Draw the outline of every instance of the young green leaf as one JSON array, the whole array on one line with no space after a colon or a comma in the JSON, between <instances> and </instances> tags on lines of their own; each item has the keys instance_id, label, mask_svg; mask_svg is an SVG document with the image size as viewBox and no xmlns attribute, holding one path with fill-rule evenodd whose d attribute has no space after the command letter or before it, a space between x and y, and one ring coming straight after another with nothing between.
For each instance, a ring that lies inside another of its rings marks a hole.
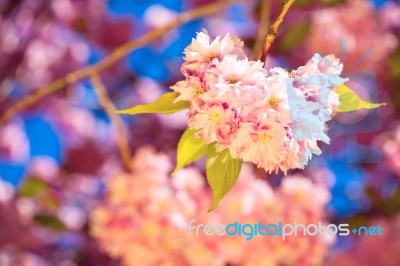
<instances>
[{"instance_id":1,"label":"young green leaf","mask_svg":"<svg viewBox=\"0 0 400 266\"><path fill-rule=\"evenodd\" d=\"M309 22L302 22L304 23L297 24L287 30L286 34L285 34L281 43L280 50L283 52L287 52L291 50L291 49L295 47L303 41L304 41L311 28L311 23Z\"/></svg>"},{"instance_id":2,"label":"young green leaf","mask_svg":"<svg viewBox=\"0 0 400 266\"><path fill-rule=\"evenodd\" d=\"M18 192L20 196L25 197L36 197L42 195L48 189L48 185L43 181L39 179L31 177L32 178L27 178L23 183L21 187Z\"/></svg>"},{"instance_id":3,"label":"young green leaf","mask_svg":"<svg viewBox=\"0 0 400 266\"><path fill-rule=\"evenodd\" d=\"M190 105L188 101L179 101L175 103L175 99L179 96L179 92L167 92L162 95L154 102L142 105L139 105L129 109L115 111L120 114L128 114L132 115L149 113L171 114L189 108Z\"/></svg>"},{"instance_id":4,"label":"young green leaf","mask_svg":"<svg viewBox=\"0 0 400 266\"><path fill-rule=\"evenodd\" d=\"M214 145L207 150L206 169L207 180L212 189L213 195L213 203L209 211L209 212L216 208L221 199L228 193L235 183L239 175L241 169L242 161L239 159L233 159L230 154L229 149L226 149L219 153Z\"/></svg>"},{"instance_id":5,"label":"young green leaf","mask_svg":"<svg viewBox=\"0 0 400 266\"><path fill-rule=\"evenodd\" d=\"M312 0L297 0L293 3L293 7L306 7L311 5L312 4Z\"/></svg>"},{"instance_id":6,"label":"young green leaf","mask_svg":"<svg viewBox=\"0 0 400 266\"><path fill-rule=\"evenodd\" d=\"M343 3L345 0L321 0L322 3L326 5L330 6Z\"/></svg>"},{"instance_id":7,"label":"young green leaf","mask_svg":"<svg viewBox=\"0 0 400 266\"><path fill-rule=\"evenodd\" d=\"M197 130L187 128L182 135L180 140L178 144L177 153L177 164L175 170L171 173L174 174L179 170L189 164L199 159L205 155L207 148L207 144L201 139L196 137L195 134Z\"/></svg>"},{"instance_id":8,"label":"young green leaf","mask_svg":"<svg viewBox=\"0 0 400 266\"><path fill-rule=\"evenodd\" d=\"M336 92L339 96L340 105L338 109L339 112L350 112L355 111L361 109L372 109L377 108L385 104L378 103L374 103L368 102L362 99L354 92L344 84L340 84L336 89Z\"/></svg>"},{"instance_id":9,"label":"young green leaf","mask_svg":"<svg viewBox=\"0 0 400 266\"><path fill-rule=\"evenodd\" d=\"M46 227L53 229L57 231L64 231L66 228L65 224L57 217L52 215L43 215L39 214L34 216L34 221Z\"/></svg>"}]
</instances>

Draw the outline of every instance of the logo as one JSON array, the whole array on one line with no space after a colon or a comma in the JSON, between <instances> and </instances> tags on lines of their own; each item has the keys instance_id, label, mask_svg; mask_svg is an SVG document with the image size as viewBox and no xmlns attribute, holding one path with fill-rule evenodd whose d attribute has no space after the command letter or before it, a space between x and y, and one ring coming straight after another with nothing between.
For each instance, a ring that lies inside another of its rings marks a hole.
<instances>
[{"instance_id":1,"label":"logo","mask_svg":"<svg viewBox=\"0 0 400 266\"><path fill-rule=\"evenodd\" d=\"M288 237L299 236L314 236L318 235L327 236L348 236L352 234L359 236L365 235L366 236L383 236L383 228L380 226L368 226L370 227L363 226L350 230L349 224L331 224L325 225L321 222L314 224L307 224L307 225L300 223L284 224L283 222L271 223L265 225L260 222L254 224L234 222L226 225L224 224L195 224L196 220L193 219L188 222L188 236L198 236L201 234L208 236L243 236L248 241L258 236L263 237L279 237L282 241L286 241Z\"/></svg>"}]
</instances>

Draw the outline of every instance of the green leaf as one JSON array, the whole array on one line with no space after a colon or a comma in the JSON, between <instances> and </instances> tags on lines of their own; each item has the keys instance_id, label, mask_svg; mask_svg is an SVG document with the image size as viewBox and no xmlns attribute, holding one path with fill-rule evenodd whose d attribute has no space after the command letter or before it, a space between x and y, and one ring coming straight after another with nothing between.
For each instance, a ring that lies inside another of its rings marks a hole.
<instances>
[{"instance_id":1,"label":"green leaf","mask_svg":"<svg viewBox=\"0 0 400 266\"><path fill-rule=\"evenodd\" d=\"M179 96L179 92L166 92L162 96L155 101L149 104L139 105L129 109L115 111L120 114L128 114L132 115L149 113L171 114L189 108L190 105L188 101L179 101L175 103L175 99Z\"/></svg>"},{"instance_id":2,"label":"green leaf","mask_svg":"<svg viewBox=\"0 0 400 266\"><path fill-rule=\"evenodd\" d=\"M294 7L306 7L312 4L312 0L296 0L293 4Z\"/></svg>"},{"instance_id":3,"label":"green leaf","mask_svg":"<svg viewBox=\"0 0 400 266\"><path fill-rule=\"evenodd\" d=\"M217 152L216 145L212 145L207 151L206 168L207 180L212 189L213 195L213 202L209 212L216 208L221 199L228 193L235 183L239 175L241 169L242 161L239 159L233 159L230 154L229 149L226 149L221 152Z\"/></svg>"},{"instance_id":4,"label":"green leaf","mask_svg":"<svg viewBox=\"0 0 400 266\"><path fill-rule=\"evenodd\" d=\"M345 2L345 0L321 0L321 2L325 5L331 6L333 5L340 4Z\"/></svg>"},{"instance_id":5,"label":"green leaf","mask_svg":"<svg viewBox=\"0 0 400 266\"><path fill-rule=\"evenodd\" d=\"M57 231L62 231L66 228L64 224L60 219L55 216L51 215L36 215L34 218L35 221L40 224L49 228L53 229Z\"/></svg>"},{"instance_id":6,"label":"green leaf","mask_svg":"<svg viewBox=\"0 0 400 266\"><path fill-rule=\"evenodd\" d=\"M387 64L389 69L389 73L393 79L394 82L399 81L396 77L400 76L400 64L398 63L400 60L400 45L399 45L396 50L392 53L391 54L388 58Z\"/></svg>"},{"instance_id":7,"label":"green leaf","mask_svg":"<svg viewBox=\"0 0 400 266\"><path fill-rule=\"evenodd\" d=\"M199 159L204 156L207 150L207 145L202 139L195 137L196 130L187 128L182 135L180 140L178 144L177 153L177 164L175 170L171 173L174 174L182 168L191 163Z\"/></svg>"},{"instance_id":8,"label":"green leaf","mask_svg":"<svg viewBox=\"0 0 400 266\"><path fill-rule=\"evenodd\" d=\"M367 186L364 191L371 203L374 208L381 211L384 209L386 204L385 203L382 199L379 193L375 187L371 186Z\"/></svg>"},{"instance_id":9,"label":"green leaf","mask_svg":"<svg viewBox=\"0 0 400 266\"><path fill-rule=\"evenodd\" d=\"M394 85L398 88L400 87L400 79L397 77L400 77L400 64L397 62L400 62L400 46L399 44L395 51L389 55L391 56L388 56L387 64L387 68L390 76L390 78ZM400 89L399 91L398 89L393 91L392 97L391 97L394 104L397 108L400 107Z\"/></svg>"},{"instance_id":10,"label":"green leaf","mask_svg":"<svg viewBox=\"0 0 400 266\"><path fill-rule=\"evenodd\" d=\"M282 40L280 48L281 52L287 52L291 50L294 47L302 42L306 37L310 30L311 24L310 22L305 22L303 23L297 24L294 26L288 29Z\"/></svg>"},{"instance_id":11,"label":"green leaf","mask_svg":"<svg viewBox=\"0 0 400 266\"><path fill-rule=\"evenodd\" d=\"M310 5L311 5L313 0L297 0L293 3L293 7L306 7ZM284 5L287 0L281 0L280 3L282 5Z\"/></svg>"},{"instance_id":12,"label":"green leaf","mask_svg":"<svg viewBox=\"0 0 400 266\"><path fill-rule=\"evenodd\" d=\"M362 213L359 213L352 217L347 220L348 224L350 225L350 229L355 228L359 228L359 227L367 225L370 222L371 218L370 216Z\"/></svg>"},{"instance_id":13,"label":"green leaf","mask_svg":"<svg viewBox=\"0 0 400 266\"><path fill-rule=\"evenodd\" d=\"M48 185L46 183L39 179L35 178L27 178L23 183L20 189L19 190L19 195L23 197L35 197L41 195L48 189Z\"/></svg>"},{"instance_id":14,"label":"green leaf","mask_svg":"<svg viewBox=\"0 0 400 266\"><path fill-rule=\"evenodd\" d=\"M397 188L395 192L386 203L385 205L385 209L388 214L393 214L399 211L400 209L400 188Z\"/></svg>"},{"instance_id":15,"label":"green leaf","mask_svg":"<svg viewBox=\"0 0 400 266\"><path fill-rule=\"evenodd\" d=\"M338 109L339 112L350 112L355 111L361 109L372 109L377 108L385 104L378 103L374 103L368 102L358 97L358 95L345 85L341 84L336 87L336 92L339 96L340 105Z\"/></svg>"}]
</instances>

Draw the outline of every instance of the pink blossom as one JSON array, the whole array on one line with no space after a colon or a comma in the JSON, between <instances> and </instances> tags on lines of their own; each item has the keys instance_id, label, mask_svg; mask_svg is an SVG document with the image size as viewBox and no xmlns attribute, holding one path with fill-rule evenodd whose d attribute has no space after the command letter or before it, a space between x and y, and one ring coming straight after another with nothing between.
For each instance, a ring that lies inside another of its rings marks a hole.
<instances>
[{"instance_id":1,"label":"pink blossom","mask_svg":"<svg viewBox=\"0 0 400 266\"><path fill-rule=\"evenodd\" d=\"M188 47L184 50L185 56L185 62L183 66L184 73L199 73L205 70L209 64L211 64L213 59L222 59L226 55L237 55L239 59L245 57L243 50L243 42L239 38L230 36L230 34L228 34L223 37L217 36L215 40L211 40L209 36L206 32L200 32Z\"/></svg>"},{"instance_id":2,"label":"pink blossom","mask_svg":"<svg viewBox=\"0 0 400 266\"><path fill-rule=\"evenodd\" d=\"M375 145L381 147L384 157L385 161L392 170L394 172L400 177L400 162L399 158L400 154L400 124L397 124L393 130L386 132L378 136L375 140Z\"/></svg>"},{"instance_id":3,"label":"pink blossom","mask_svg":"<svg viewBox=\"0 0 400 266\"><path fill-rule=\"evenodd\" d=\"M202 129L199 133L198 136L204 139L205 142L209 144L215 141L220 138L222 143L225 141L224 134L218 134L220 130L224 130L226 125L232 120L234 116L234 112L231 110L225 110L223 106L218 106L217 105L210 107L206 108L202 107L198 108L198 113L194 116L191 117L188 121L189 127L193 128Z\"/></svg>"},{"instance_id":4,"label":"pink blossom","mask_svg":"<svg viewBox=\"0 0 400 266\"><path fill-rule=\"evenodd\" d=\"M352 0L336 6L322 8L311 14L311 26L310 31L304 43L304 47L298 47L295 52L301 58L317 51L322 54L341 53L344 55L343 61L349 62L348 66L350 71L372 68L376 70L384 70L383 60L395 49L397 42L395 35L390 32L382 21L372 2L367 0ZM362 30L359 28L362 24Z\"/></svg>"},{"instance_id":5,"label":"pink blossom","mask_svg":"<svg viewBox=\"0 0 400 266\"><path fill-rule=\"evenodd\" d=\"M29 141L23 128L23 125L19 123L10 123L0 128L0 155L8 160L15 162L23 162L27 160L29 156Z\"/></svg>"},{"instance_id":6,"label":"pink blossom","mask_svg":"<svg viewBox=\"0 0 400 266\"><path fill-rule=\"evenodd\" d=\"M180 93L178 97L177 97L175 101L179 101L183 100L186 101L191 100L195 98L204 93L204 87L205 87L201 82L199 78L191 76L186 80L180 81L171 88L175 91Z\"/></svg>"},{"instance_id":7,"label":"pink blossom","mask_svg":"<svg viewBox=\"0 0 400 266\"><path fill-rule=\"evenodd\" d=\"M180 94L175 101L184 100L189 102L188 127L199 130L196 135L208 144L216 142L221 150L228 148L232 156L253 163L269 172L281 170L285 172L293 168L304 168L312 157L312 154L321 154L317 141L329 142L326 122L330 120L339 104L338 96L334 90L336 86L348 80L339 76L344 66L333 54L323 57L317 54L303 66L290 72L281 68L265 69L262 62L249 60L243 53L241 40L229 35L211 40L207 33L201 31L185 50L185 61L181 69L186 78L170 88Z\"/></svg>"},{"instance_id":8,"label":"pink blossom","mask_svg":"<svg viewBox=\"0 0 400 266\"><path fill-rule=\"evenodd\" d=\"M164 154L158 154L150 147L140 148L132 163L134 170L132 174L119 173L107 182L107 194L104 200L97 205L91 215L91 233L98 241L101 248L112 257L121 260L122 265L173 265L177 266L192 265L206 266L211 265L290 265L321 265L335 237L328 238L318 235L312 237L299 235L288 239L284 242L278 237L256 235L248 242L243 236L208 236L202 233L188 235L188 222L195 218L197 223L227 224L237 221L243 224L260 222L264 224L280 222L309 224L321 222L326 225L324 207L331 197L329 191L325 186L317 185L308 178L298 175L285 178L280 187L274 189L265 180L257 179L250 164L244 164L236 184L229 193L221 202L218 208L211 213L206 213L210 203L210 190L205 184L205 177L195 168L187 168L170 177L164 169L155 166L154 160L165 166L171 163ZM158 180L165 180L161 184Z\"/></svg>"},{"instance_id":9,"label":"pink blossom","mask_svg":"<svg viewBox=\"0 0 400 266\"><path fill-rule=\"evenodd\" d=\"M400 226L400 215L398 214L390 218L377 217L371 220L366 226L382 227L381 233L384 235L378 235L378 230L376 230L377 234L376 236L364 236L366 235L356 236L353 240L353 244L348 249L337 251L327 265L331 266L338 265L369 266L379 265L386 266L398 265L400 262L400 252L399 254L400 240L399 234Z\"/></svg>"}]
</instances>

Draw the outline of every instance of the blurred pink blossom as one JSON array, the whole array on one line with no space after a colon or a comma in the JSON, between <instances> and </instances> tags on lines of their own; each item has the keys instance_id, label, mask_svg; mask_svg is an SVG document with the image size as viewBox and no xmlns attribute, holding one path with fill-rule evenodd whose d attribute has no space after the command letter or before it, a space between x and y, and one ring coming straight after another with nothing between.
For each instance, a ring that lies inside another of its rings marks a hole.
<instances>
[{"instance_id":1,"label":"blurred pink blossom","mask_svg":"<svg viewBox=\"0 0 400 266\"><path fill-rule=\"evenodd\" d=\"M383 230L383 236L355 236L351 247L333 254L333 258L329 262L329 266L343 265L360 266L374 266L378 265L383 266L392 266L400 264L400 216L398 214L390 218L384 218L382 217L373 219L367 224L371 226L380 226Z\"/></svg>"},{"instance_id":2,"label":"blurred pink blossom","mask_svg":"<svg viewBox=\"0 0 400 266\"><path fill-rule=\"evenodd\" d=\"M268 237L254 237L250 242L241 237L188 235L187 228L189 220L196 219L196 223L230 223L235 220L244 223L270 222L281 221L288 223L314 223L318 221L325 222L324 206L330 198L329 190L322 186L318 186L302 176L287 177L275 192L264 180L256 179L251 165L245 165L235 187L221 202L218 208L211 213L206 213L212 197L203 175L195 168L185 168L172 177L168 176L173 167L165 155L156 153L152 147L148 146L139 149L132 162L133 174L121 173L108 181L106 198L93 211L91 217L91 234L99 240L100 245L110 256L121 259L123 265L200 265L224 265L228 264L247 265L312 265L321 264L328 249L334 239L320 236L308 237L296 236L283 243L280 238Z\"/></svg>"},{"instance_id":3,"label":"blurred pink blossom","mask_svg":"<svg viewBox=\"0 0 400 266\"><path fill-rule=\"evenodd\" d=\"M158 28L163 26L171 21L177 17L178 13L163 6L158 4L154 4L156 5L151 5L146 11L144 14L144 20L150 27L154 28Z\"/></svg>"},{"instance_id":4,"label":"blurred pink blossom","mask_svg":"<svg viewBox=\"0 0 400 266\"><path fill-rule=\"evenodd\" d=\"M1 179L1 174L0 177L0 204L10 202L10 200L14 198L15 192L15 190L11 183L8 182Z\"/></svg>"},{"instance_id":5,"label":"blurred pink blossom","mask_svg":"<svg viewBox=\"0 0 400 266\"><path fill-rule=\"evenodd\" d=\"M381 15L381 20L383 24L385 27L390 29L395 28L400 29L400 18L399 20L400 14L400 5L390 1L385 4L386 5L382 8Z\"/></svg>"},{"instance_id":6,"label":"blurred pink blossom","mask_svg":"<svg viewBox=\"0 0 400 266\"><path fill-rule=\"evenodd\" d=\"M59 167L57 163L53 158L45 156L36 156L30 161L29 166L29 173L37 178L39 178L48 182L50 182L58 177L59 171Z\"/></svg>"},{"instance_id":7,"label":"blurred pink blossom","mask_svg":"<svg viewBox=\"0 0 400 266\"><path fill-rule=\"evenodd\" d=\"M391 131L387 131L378 136L374 141L377 146L383 150L384 160L395 173L400 177L400 162L399 158L400 154L400 123Z\"/></svg>"},{"instance_id":8,"label":"blurred pink blossom","mask_svg":"<svg viewBox=\"0 0 400 266\"><path fill-rule=\"evenodd\" d=\"M397 41L394 35L382 24L376 11L371 1L365 0L352 0L342 4L315 10L311 16L311 29L305 41L303 46L309 54L317 52L323 54L329 54L334 53L343 56L342 60L345 61L345 71L352 71L362 69L370 69L383 70L382 62L390 53L396 47ZM297 47L294 53L301 57L307 55L302 48Z\"/></svg>"},{"instance_id":9,"label":"blurred pink blossom","mask_svg":"<svg viewBox=\"0 0 400 266\"><path fill-rule=\"evenodd\" d=\"M16 122L14 123L10 123L6 125L0 127L0 157L9 161L18 163L25 162L29 157L30 146L29 141L25 132L22 124Z\"/></svg>"}]
</instances>

